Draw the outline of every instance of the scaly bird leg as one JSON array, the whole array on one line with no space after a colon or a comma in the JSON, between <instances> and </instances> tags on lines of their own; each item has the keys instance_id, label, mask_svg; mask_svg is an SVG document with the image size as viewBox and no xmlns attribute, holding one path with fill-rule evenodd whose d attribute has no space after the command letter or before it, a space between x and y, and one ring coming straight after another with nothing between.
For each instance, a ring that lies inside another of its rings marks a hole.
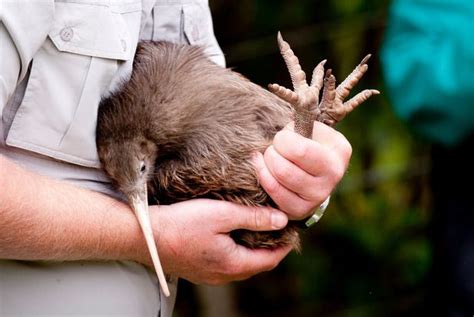
<instances>
[{"instance_id":1,"label":"scaly bird leg","mask_svg":"<svg viewBox=\"0 0 474 317\"><path fill-rule=\"evenodd\" d=\"M278 34L278 42L280 51L289 71L293 86L294 91L276 84L269 85L269 90L279 97L292 105L295 111L295 131L308 138L312 137L313 122L316 120L332 126L341 120L356 107L373 95L379 94L379 91L371 89L365 90L358 94L347 102L343 102L353 88L361 78L368 68L367 62L371 55L367 55L348 77L336 88L336 78L329 69L325 74L324 67L326 60L320 62L314 70L312 76L311 84L309 86L306 81L306 75L302 69L297 58L287 42L283 40L280 31ZM321 102L318 106L320 89L323 88Z\"/></svg>"},{"instance_id":2,"label":"scaly bird leg","mask_svg":"<svg viewBox=\"0 0 474 317\"><path fill-rule=\"evenodd\" d=\"M319 63L313 72L311 83L310 85L307 84L306 75L302 69L297 58L287 42L285 42L279 31L278 36L278 42L281 53L289 71L293 86L294 92L277 84L273 84L269 85L269 90L279 97L292 105L295 111L295 131L306 137L311 138L312 136L313 123L320 115L318 106L319 98L319 92L323 85L324 69L325 60Z\"/></svg>"},{"instance_id":3,"label":"scaly bird leg","mask_svg":"<svg viewBox=\"0 0 474 317\"><path fill-rule=\"evenodd\" d=\"M324 82L323 95L322 100L319 106L320 114L317 120L330 126L334 126L338 122L342 120L346 115L373 95L381 93L377 90L373 89L367 89L361 92L346 102L343 101L349 94L351 90L359 81L367 70L368 68L367 62L371 56L369 53L341 84L337 88L335 87L336 79L332 74L327 73Z\"/></svg>"}]
</instances>

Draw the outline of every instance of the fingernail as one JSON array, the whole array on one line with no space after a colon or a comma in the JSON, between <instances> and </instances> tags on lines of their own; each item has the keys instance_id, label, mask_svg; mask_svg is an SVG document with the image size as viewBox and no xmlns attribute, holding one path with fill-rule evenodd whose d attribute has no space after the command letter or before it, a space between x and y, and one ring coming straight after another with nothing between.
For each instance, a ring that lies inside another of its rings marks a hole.
<instances>
[{"instance_id":1,"label":"fingernail","mask_svg":"<svg viewBox=\"0 0 474 317\"><path fill-rule=\"evenodd\" d=\"M281 229L285 227L287 223L287 219L286 215L280 212L273 212L271 218L272 216L272 225L273 229Z\"/></svg>"}]
</instances>

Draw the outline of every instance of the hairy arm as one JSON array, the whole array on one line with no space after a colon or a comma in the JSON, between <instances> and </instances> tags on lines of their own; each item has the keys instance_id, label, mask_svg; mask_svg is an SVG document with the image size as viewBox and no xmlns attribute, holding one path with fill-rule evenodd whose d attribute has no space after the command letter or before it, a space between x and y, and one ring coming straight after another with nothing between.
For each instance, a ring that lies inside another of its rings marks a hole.
<instances>
[{"instance_id":1,"label":"hairy arm","mask_svg":"<svg viewBox=\"0 0 474 317\"><path fill-rule=\"evenodd\" d=\"M90 259L101 260L131 260L145 257L146 248L138 225L127 205L105 195L80 188L33 173L22 168L0 155L0 258L5 259L30 260L57 260L61 261Z\"/></svg>"},{"instance_id":2,"label":"hairy arm","mask_svg":"<svg viewBox=\"0 0 474 317\"><path fill-rule=\"evenodd\" d=\"M151 266L151 260L138 223L128 205L102 194L83 189L27 171L0 155L0 259L73 261L78 260L132 260ZM205 200L192 200L168 206L156 206L150 207L154 231L165 272L197 283L220 284L247 278L260 272L272 269L287 255L291 248L282 248L274 250L250 250L236 244L229 236L229 232L236 229L263 230L281 229L288 222L285 214L277 210L264 207L247 207L223 201Z\"/></svg>"}]
</instances>

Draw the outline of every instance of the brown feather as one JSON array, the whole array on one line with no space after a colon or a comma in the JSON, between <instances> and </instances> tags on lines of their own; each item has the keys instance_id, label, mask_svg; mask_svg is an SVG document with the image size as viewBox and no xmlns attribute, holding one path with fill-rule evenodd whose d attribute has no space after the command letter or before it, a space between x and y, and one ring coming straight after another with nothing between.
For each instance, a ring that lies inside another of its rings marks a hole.
<instances>
[{"instance_id":1,"label":"brown feather","mask_svg":"<svg viewBox=\"0 0 474 317\"><path fill-rule=\"evenodd\" d=\"M247 205L275 205L259 184L251 160L252 154L256 151L262 152L270 145L274 135L292 119L292 110L289 104L235 72L216 65L206 58L202 50L198 47L158 42L144 42L139 44L131 77L121 88L102 101L98 112L97 139L98 153L104 168L119 190L126 192L134 184L128 184L133 170L129 163L143 155L154 161L154 167L149 172L148 190L153 199L162 204L169 204L194 198L209 198L222 199ZM266 248L289 244L299 250L299 241L296 222L291 222L284 230L270 232L255 232L240 230L233 232L232 236L238 243L253 248L261 247Z\"/></svg>"}]
</instances>

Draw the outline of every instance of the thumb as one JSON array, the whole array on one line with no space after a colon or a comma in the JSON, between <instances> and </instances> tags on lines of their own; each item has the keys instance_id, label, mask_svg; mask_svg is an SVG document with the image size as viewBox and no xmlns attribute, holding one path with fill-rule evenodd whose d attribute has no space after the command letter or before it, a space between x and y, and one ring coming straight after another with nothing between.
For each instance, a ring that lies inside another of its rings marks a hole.
<instances>
[{"instance_id":1,"label":"thumb","mask_svg":"<svg viewBox=\"0 0 474 317\"><path fill-rule=\"evenodd\" d=\"M288 218L286 214L276 209L268 207L254 207L238 205L236 204L231 212L232 212L232 221L226 226L229 232L236 229L245 229L255 231L263 231L278 230L284 228L288 222Z\"/></svg>"}]
</instances>

